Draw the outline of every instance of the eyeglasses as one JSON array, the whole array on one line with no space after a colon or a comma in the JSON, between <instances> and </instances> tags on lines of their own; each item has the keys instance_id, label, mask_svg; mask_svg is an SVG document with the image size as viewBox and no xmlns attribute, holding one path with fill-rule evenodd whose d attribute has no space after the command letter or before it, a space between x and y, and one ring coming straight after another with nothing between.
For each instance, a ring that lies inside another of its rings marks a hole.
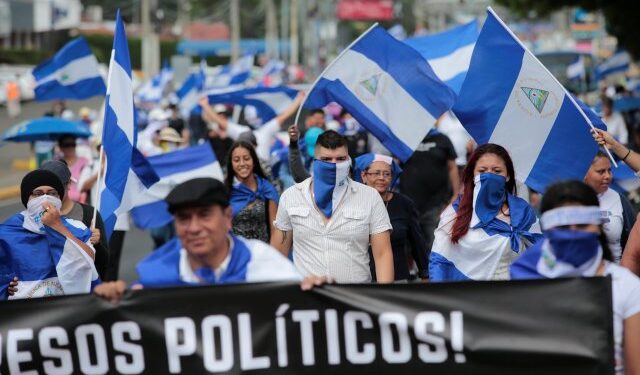
<instances>
[{"instance_id":1,"label":"eyeglasses","mask_svg":"<svg viewBox=\"0 0 640 375\"><path fill-rule=\"evenodd\" d=\"M38 190L36 190L32 191L31 196L38 197L40 197L44 195L48 195L50 196L59 198L59 194L58 194L57 190L54 189L45 191L36 189Z\"/></svg>"},{"instance_id":2,"label":"eyeglasses","mask_svg":"<svg viewBox=\"0 0 640 375\"><path fill-rule=\"evenodd\" d=\"M374 177L379 178L381 177L385 179L389 179L392 177L392 173L387 171L375 171L373 172L366 172L366 175L371 176L376 176Z\"/></svg>"},{"instance_id":3,"label":"eyeglasses","mask_svg":"<svg viewBox=\"0 0 640 375\"><path fill-rule=\"evenodd\" d=\"M62 144L58 147L63 148L67 148L76 147L76 144L74 143L71 143L67 144Z\"/></svg>"}]
</instances>

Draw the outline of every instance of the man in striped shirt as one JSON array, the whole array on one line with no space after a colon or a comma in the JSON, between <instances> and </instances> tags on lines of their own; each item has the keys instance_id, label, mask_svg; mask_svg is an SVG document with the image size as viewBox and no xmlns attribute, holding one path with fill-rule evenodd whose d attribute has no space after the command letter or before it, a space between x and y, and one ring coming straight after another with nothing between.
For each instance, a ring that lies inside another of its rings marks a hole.
<instances>
[{"instance_id":1,"label":"man in striped shirt","mask_svg":"<svg viewBox=\"0 0 640 375\"><path fill-rule=\"evenodd\" d=\"M351 162L349 158L346 139L336 132L329 130L319 136L314 151L313 176L287 189L282 195L274 224L277 230L271 241L271 245L287 256L292 247L295 267L304 276L313 275L324 276L341 283L362 283L371 281L369 261L375 261L377 282L392 282L394 278L393 260L390 239L391 226L387 211L379 193L375 189L353 181L348 176ZM369 258L368 249L371 244L373 259Z\"/></svg>"}]
</instances>

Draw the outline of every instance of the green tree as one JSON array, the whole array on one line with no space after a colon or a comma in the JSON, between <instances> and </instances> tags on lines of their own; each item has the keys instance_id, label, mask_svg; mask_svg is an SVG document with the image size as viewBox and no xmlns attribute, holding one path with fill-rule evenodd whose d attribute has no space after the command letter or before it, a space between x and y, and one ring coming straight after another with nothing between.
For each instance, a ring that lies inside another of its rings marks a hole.
<instances>
[{"instance_id":1,"label":"green tree","mask_svg":"<svg viewBox=\"0 0 640 375\"><path fill-rule=\"evenodd\" d=\"M560 9L564 7L580 7L589 11L602 11L606 21L606 29L608 33L618 38L619 45L623 47L628 51L636 58L640 58L640 34L637 30L638 15L640 12L640 2L633 0L494 0L498 4L507 7L517 15L526 18L534 18L547 15L552 12Z\"/></svg>"}]
</instances>

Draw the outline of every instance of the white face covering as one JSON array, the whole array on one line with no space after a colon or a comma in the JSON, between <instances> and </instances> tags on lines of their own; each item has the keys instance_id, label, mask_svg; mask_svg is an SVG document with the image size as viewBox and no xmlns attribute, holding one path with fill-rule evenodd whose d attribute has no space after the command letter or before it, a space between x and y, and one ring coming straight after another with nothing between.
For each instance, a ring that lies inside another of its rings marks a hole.
<instances>
[{"instance_id":1,"label":"white face covering","mask_svg":"<svg viewBox=\"0 0 640 375\"><path fill-rule=\"evenodd\" d=\"M44 212L43 203L47 202L54 206L56 210L60 211L62 204L60 199L46 194L39 197L29 200L27 204L27 210L22 212L25 217L23 227L33 232L40 233L44 233L44 226L41 221L42 216Z\"/></svg>"}]
</instances>

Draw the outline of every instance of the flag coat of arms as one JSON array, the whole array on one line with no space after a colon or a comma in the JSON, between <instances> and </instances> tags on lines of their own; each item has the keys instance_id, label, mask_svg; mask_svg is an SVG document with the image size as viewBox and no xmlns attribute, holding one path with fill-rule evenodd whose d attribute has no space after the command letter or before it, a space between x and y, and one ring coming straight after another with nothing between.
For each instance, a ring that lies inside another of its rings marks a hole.
<instances>
[{"instance_id":1,"label":"flag coat of arms","mask_svg":"<svg viewBox=\"0 0 640 375\"><path fill-rule=\"evenodd\" d=\"M548 185L560 179L583 179L598 148L590 133L591 125L599 125L590 109L571 96L557 80L522 44L489 7L487 18L474 49L470 67L456 103L453 110L465 128L478 144L496 143L507 149L513 161L517 178L538 192L543 192Z\"/></svg>"},{"instance_id":2,"label":"flag coat of arms","mask_svg":"<svg viewBox=\"0 0 640 375\"><path fill-rule=\"evenodd\" d=\"M407 160L441 115L451 107L455 99L455 93L438 78L425 59L415 50L387 33L382 27L374 25L357 39L334 60L317 79L302 106L308 108L320 108L332 102L336 102L345 108L356 120L384 144L386 148L403 161Z\"/></svg>"}]
</instances>

